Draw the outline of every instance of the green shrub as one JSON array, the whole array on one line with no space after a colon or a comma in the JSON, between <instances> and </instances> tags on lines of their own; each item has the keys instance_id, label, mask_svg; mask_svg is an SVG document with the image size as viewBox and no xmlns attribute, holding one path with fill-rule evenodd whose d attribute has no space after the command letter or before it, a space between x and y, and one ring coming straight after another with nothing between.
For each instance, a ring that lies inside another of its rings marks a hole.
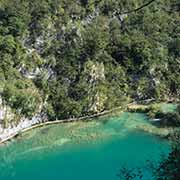
<instances>
[{"instance_id":1,"label":"green shrub","mask_svg":"<svg viewBox=\"0 0 180 180\"><path fill-rule=\"evenodd\" d=\"M13 85L9 84L5 86L3 93L3 97L6 102L11 108L15 109L18 113L26 116L27 117L32 117L38 109L41 102L41 99L39 94L33 89L19 89Z\"/></svg>"}]
</instances>

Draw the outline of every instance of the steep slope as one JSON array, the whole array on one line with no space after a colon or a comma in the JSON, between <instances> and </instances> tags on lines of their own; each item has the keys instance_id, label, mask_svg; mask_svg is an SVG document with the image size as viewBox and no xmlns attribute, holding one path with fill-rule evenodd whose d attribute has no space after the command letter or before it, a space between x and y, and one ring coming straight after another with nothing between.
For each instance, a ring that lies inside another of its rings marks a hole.
<instances>
[{"instance_id":1,"label":"steep slope","mask_svg":"<svg viewBox=\"0 0 180 180\"><path fill-rule=\"evenodd\" d=\"M131 100L141 100L149 98L154 98L158 100L166 100L170 98L177 99L180 94L180 28L180 5L178 0L162 0L156 1L138 11L124 14L123 12L130 11L141 6L149 1L137 0L104 0L100 1L86 0L38 0L34 1L26 0L0 0L0 96L3 102L0 107L0 111L3 115L5 112L4 108L9 109L11 118L6 118L1 114L1 126L9 127L13 124L23 122L23 119L31 120L36 116L40 117L37 121L43 116L50 120L81 116L98 112L118 106L122 105Z\"/></svg>"}]
</instances>

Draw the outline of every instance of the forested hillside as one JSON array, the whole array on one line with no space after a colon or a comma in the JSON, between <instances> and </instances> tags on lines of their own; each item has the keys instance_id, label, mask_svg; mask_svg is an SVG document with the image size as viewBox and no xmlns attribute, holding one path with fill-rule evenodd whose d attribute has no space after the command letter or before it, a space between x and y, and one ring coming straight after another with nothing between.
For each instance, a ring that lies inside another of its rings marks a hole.
<instances>
[{"instance_id":1,"label":"forested hillside","mask_svg":"<svg viewBox=\"0 0 180 180\"><path fill-rule=\"evenodd\" d=\"M149 1L147 0L38 0L0 0L0 96L2 100L2 104L8 106L18 116L22 116L30 118L39 111L43 111L47 115L50 120L82 116L82 115L95 113L122 105L133 100L141 100L151 98L158 100L165 100L171 98L177 99L180 95L180 4L179 0L156 0L144 7L136 11L133 11Z\"/></svg>"}]
</instances>

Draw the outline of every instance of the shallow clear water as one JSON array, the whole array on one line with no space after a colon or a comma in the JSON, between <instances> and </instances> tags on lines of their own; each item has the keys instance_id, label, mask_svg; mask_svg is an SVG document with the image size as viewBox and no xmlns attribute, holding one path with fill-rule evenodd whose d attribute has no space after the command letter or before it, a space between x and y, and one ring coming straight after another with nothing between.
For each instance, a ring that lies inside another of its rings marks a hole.
<instances>
[{"instance_id":1,"label":"shallow clear water","mask_svg":"<svg viewBox=\"0 0 180 180\"><path fill-rule=\"evenodd\" d=\"M107 118L103 118L103 120L96 121L54 125L48 126L34 130L25 134L16 140L0 148L0 180L28 180L39 179L48 180L52 179L65 180L70 180L74 179L81 180L114 180L118 179L116 175L121 167L141 167L146 175L146 180L152 180L151 173L147 168L147 160L151 160L155 164L170 151L170 146L168 142L158 137L144 132L137 127L144 126L152 128L152 125L147 121L147 117L143 114L137 113L123 113L117 117Z\"/></svg>"},{"instance_id":2,"label":"shallow clear water","mask_svg":"<svg viewBox=\"0 0 180 180\"><path fill-rule=\"evenodd\" d=\"M163 112L175 112L177 107L177 104L167 103L160 103L159 105Z\"/></svg>"}]
</instances>

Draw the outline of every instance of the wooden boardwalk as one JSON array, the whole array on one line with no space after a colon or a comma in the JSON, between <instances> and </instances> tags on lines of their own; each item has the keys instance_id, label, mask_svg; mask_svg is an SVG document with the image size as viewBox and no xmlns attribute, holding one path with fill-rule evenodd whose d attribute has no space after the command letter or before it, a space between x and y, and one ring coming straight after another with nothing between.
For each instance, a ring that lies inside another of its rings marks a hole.
<instances>
[{"instance_id":1,"label":"wooden boardwalk","mask_svg":"<svg viewBox=\"0 0 180 180\"><path fill-rule=\"evenodd\" d=\"M19 135L20 134L36 128L48 125L55 124L67 123L72 122L83 121L87 121L93 118L99 117L105 115L112 113L117 110L121 110L125 108L134 108L135 105L138 105L138 103L149 102L155 99L148 99L143 101L137 102L132 102L127 104L124 108L121 106L114 108L110 110L108 110L95 114L87 116L79 117L75 118L61 119L62 120L48 121L48 120L44 122L35 124L27 128L25 128L19 131L12 133L12 135L8 136L8 137L1 140L0 139L0 144L2 144L11 139Z\"/></svg>"},{"instance_id":2,"label":"wooden boardwalk","mask_svg":"<svg viewBox=\"0 0 180 180\"><path fill-rule=\"evenodd\" d=\"M41 127L48 125L57 124L68 123L72 122L85 121L90 121L91 119L99 117L105 115L109 114L117 110L122 110L122 107L118 107L110 110L105 111L95 114L87 116L80 117L74 118L63 119L59 120L51 121L47 121L40 123L35 124L27 128L25 128L19 131L12 133L13 134L4 139L0 140L0 144L2 144L15 137L22 133L29 131L36 128Z\"/></svg>"}]
</instances>

